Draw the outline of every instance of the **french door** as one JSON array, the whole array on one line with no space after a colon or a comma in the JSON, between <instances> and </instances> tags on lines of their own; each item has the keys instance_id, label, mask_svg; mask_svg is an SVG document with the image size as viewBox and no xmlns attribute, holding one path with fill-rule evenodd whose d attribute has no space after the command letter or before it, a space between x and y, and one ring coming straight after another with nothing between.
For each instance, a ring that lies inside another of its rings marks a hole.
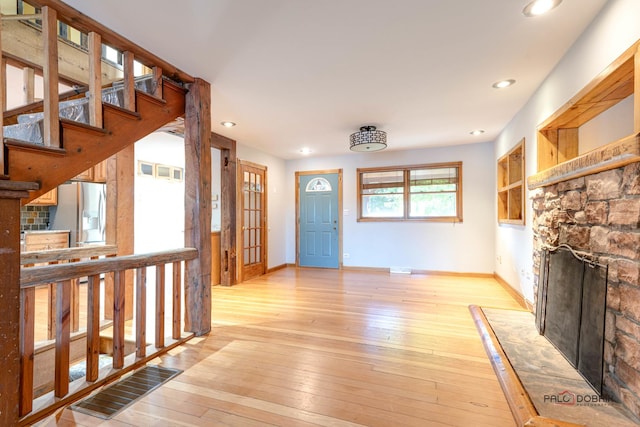
<instances>
[{"instance_id":1,"label":"french door","mask_svg":"<svg viewBox=\"0 0 640 427\"><path fill-rule=\"evenodd\" d=\"M240 201L239 205L241 229L238 234L239 238L239 248L238 261L240 268L240 281L248 280L266 273L266 225L267 221L266 200L266 166L259 165L239 160Z\"/></svg>"}]
</instances>

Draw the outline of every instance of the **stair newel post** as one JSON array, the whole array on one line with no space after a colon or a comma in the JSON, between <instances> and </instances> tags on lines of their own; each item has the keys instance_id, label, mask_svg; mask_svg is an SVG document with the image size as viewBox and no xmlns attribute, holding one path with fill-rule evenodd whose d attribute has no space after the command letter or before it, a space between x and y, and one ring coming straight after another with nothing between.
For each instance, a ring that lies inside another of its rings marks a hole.
<instances>
[{"instance_id":1,"label":"stair newel post","mask_svg":"<svg viewBox=\"0 0 640 427\"><path fill-rule=\"evenodd\" d=\"M100 34L91 31L88 35L89 65L89 121L90 125L101 128L103 127L102 101L101 97L102 83L101 73L102 69L102 44Z\"/></svg>"},{"instance_id":2,"label":"stair newel post","mask_svg":"<svg viewBox=\"0 0 640 427\"><path fill-rule=\"evenodd\" d=\"M43 71L44 89L44 145L54 147L60 147L60 135L58 85L59 84L58 63L57 14L55 10L48 6L42 7L42 31L44 51Z\"/></svg>"},{"instance_id":3,"label":"stair newel post","mask_svg":"<svg viewBox=\"0 0 640 427\"><path fill-rule=\"evenodd\" d=\"M17 425L21 403L20 395L21 389L21 367L20 292L20 200L29 196L28 190L38 189L38 184L4 180L0 180L0 241L0 272L0 313L0 336L2 340L0 347L0 363L2 370L0 377L0 391L2 395L0 402L0 425L5 426Z\"/></svg>"},{"instance_id":4,"label":"stair newel post","mask_svg":"<svg viewBox=\"0 0 640 427\"><path fill-rule=\"evenodd\" d=\"M184 146L185 144L185 247L193 247L198 249L198 257L185 265L185 330L200 336L210 332L211 328L211 196L211 91L209 83L199 78L189 85L186 97Z\"/></svg>"}]
</instances>

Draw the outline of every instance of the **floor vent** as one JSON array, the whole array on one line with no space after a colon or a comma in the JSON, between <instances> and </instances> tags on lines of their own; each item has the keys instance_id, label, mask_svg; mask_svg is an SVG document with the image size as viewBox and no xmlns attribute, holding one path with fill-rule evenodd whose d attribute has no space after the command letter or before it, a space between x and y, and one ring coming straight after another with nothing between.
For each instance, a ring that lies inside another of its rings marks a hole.
<instances>
[{"instance_id":1,"label":"floor vent","mask_svg":"<svg viewBox=\"0 0 640 427\"><path fill-rule=\"evenodd\" d=\"M113 417L121 411L172 378L183 372L180 370L150 365L139 370L130 376L77 403L72 405L70 409L103 419L109 419Z\"/></svg>"}]
</instances>

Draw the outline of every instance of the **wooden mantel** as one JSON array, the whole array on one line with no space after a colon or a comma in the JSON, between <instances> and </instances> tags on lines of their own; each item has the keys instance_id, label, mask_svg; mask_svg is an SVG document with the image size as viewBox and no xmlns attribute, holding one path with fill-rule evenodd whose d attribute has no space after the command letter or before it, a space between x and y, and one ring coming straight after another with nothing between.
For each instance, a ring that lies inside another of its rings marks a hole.
<instances>
[{"instance_id":1,"label":"wooden mantel","mask_svg":"<svg viewBox=\"0 0 640 427\"><path fill-rule=\"evenodd\" d=\"M531 176L527 180L528 188L531 190L564 181L620 167L635 162L640 162L640 133L638 133L598 148L579 156Z\"/></svg>"}]
</instances>

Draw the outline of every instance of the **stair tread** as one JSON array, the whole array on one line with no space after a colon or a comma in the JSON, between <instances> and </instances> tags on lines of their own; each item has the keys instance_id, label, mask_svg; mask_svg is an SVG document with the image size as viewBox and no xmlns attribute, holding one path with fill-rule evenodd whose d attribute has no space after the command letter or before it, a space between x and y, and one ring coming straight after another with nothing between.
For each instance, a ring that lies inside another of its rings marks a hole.
<instances>
[{"instance_id":1,"label":"stair tread","mask_svg":"<svg viewBox=\"0 0 640 427\"><path fill-rule=\"evenodd\" d=\"M10 146L16 148L22 148L28 150L48 151L52 154L66 155L66 150L62 148L48 146L41 144L36 144L29 142L24 141L11 138L4 138L4 142L5 146Z\"/></svg>"}]
</instances>

